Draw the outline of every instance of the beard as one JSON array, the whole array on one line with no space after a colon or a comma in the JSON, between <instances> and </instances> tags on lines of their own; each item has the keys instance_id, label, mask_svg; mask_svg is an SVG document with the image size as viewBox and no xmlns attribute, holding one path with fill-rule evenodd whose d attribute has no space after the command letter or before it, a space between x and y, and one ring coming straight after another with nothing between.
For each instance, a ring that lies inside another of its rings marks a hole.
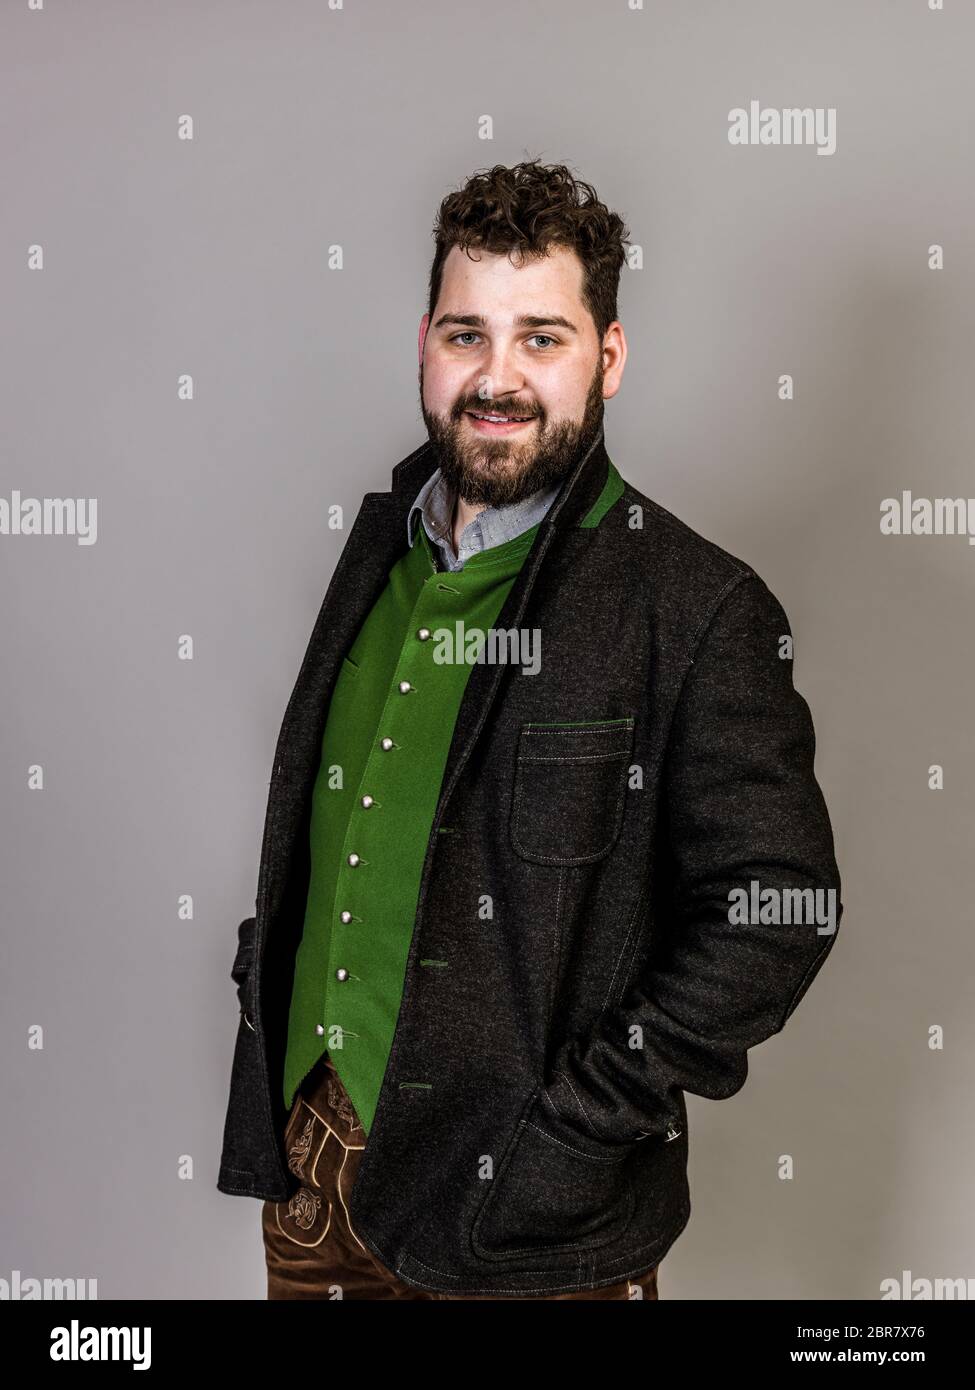
<instances>
[{"instance_id":1,"label":"beard","mask_svg":"<svg viewBox=\"0 0 975 1390\"><path fill-rule=\"evenodd\" d=\"M447 416L431 414L424 405L422 364L420 371L420 406L426 428L444 478L452 489L470 504L495 507L513 504L564 479L595 439L603 425L604 409L602 390L604 372L600 356L589 388L582 421L549 421L538 405L514 403L507 399L499 408L478 397L461 396ZM464 413L469 410L485 414L532 415L526 442L515 442L514 438L476 438L464 423Z\"/></svg>"}]
</instances>

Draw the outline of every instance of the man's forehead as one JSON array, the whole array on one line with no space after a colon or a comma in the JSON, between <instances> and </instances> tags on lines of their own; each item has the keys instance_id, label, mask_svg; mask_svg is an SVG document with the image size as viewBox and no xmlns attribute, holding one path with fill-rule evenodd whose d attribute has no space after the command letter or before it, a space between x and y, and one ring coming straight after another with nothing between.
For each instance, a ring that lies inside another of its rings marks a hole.
<instances>
[{"instance_id":1,"label":"man's forehead","mask_svg":"<svg viewBox=\"0 0 975 1390\"><path fill-rule=\"evenodd\" d=\"M538 308L542 313L564 310L570 305L577 311L571 316L578 321L578 307L582 302L583 265L572 248L554 247L543 258L529 259L513 254L487 252L482 248L472 248L472 257L455 245L446 257L436 318L446 313L463 315L489 311L494 317L511 318L537 308L526 301L526 294L540 296ZM490 305L475 303L470 292L490 290L492 301Z\"/></svg>"}]
</instances>

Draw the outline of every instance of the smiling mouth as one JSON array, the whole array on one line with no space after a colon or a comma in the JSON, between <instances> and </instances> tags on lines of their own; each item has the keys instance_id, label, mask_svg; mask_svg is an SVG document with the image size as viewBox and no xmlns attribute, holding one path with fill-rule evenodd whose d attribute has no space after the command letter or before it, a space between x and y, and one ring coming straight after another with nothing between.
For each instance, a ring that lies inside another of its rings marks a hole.
<instances>
[{"instance_id":1,"label":"smiling mouth","mask_svg":"<svg viewBox=\"0 0 975 1390\"><path fill-rule=\"evenodd\" d=\"M471 411L464 412L483 429L501 429L515 427L531 421L535 416L509 416L499 415L495 413L483 413Z\"/></svg>"}]
</instances>

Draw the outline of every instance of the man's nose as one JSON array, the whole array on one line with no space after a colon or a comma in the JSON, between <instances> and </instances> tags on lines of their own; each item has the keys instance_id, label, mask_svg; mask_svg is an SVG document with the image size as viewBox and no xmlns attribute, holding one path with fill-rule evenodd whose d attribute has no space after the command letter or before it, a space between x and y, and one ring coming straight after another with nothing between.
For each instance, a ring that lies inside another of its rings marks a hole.
<instances>
[{"instance_id":1,"label":"man's nose","mask_svg":"<svg viewBox=\"0 0 975 1390\"><path fill-rule=\"evenodd\" d=\"M480 400L495 400L522 392L524 387L524 376L515 363L512 350L505 345L495 345L491 350L487 364L482 366L475 389Z\"/></svg>"}]
</instances>

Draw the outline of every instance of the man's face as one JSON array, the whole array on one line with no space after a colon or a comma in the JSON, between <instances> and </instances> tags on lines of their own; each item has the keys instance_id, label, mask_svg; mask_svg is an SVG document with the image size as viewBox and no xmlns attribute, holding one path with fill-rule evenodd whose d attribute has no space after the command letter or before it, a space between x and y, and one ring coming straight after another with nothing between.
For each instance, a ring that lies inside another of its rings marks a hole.
<instances>
[{"instance_id":1,"label":"man's face","mask_svg":"<svg viewBox=\"0 0 975 1390\"><path fill-rule=\"evenodd\" d=\"M605 351L581 297L583 266L573 250L556 247L544 259L517 264L518 259L474 249L475 261L454 246L445 259L440 293L433 315L422 318L419 339L421 412L446 480L470 503L494 506L515 502L562 479L602 427L603 401L617 391L626 352L620 324L610 325ZM501 415L502 424L476 418Z\"/></svg>"}]
</instances>

